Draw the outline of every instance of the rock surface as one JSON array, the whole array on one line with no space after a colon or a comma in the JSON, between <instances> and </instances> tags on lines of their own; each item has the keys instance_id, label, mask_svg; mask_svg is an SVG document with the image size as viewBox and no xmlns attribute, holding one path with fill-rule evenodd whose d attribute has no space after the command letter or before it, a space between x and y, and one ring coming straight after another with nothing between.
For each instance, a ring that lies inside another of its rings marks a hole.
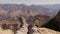
<instances>
[{"instance_id":1,"label":"rock surface","mask_svg":"<svg viewBox=\"0 0 60 34\"><path fill-rule=\"evenodd\" d=\"M13 31L8 29L9 30L3 30L0 26L0 34L14 34L14 32Z\"/></svg>"},{"instance_id":2,"label":"rock surface","mask_svg":"<svg viewBox=\"0 0 60 34\"><path fill-rule=\"evenodd\" d=\"M22 18L22 24L23 24L19 30L15 32L17 33L15 34L27 34L28 30L28 25L23 17Z\"/></svg>"},{"instance_id":3,"label":"rock surface","mask_svg":"<svg viewBox=\"0 0 60 34\"><path fill-rule=\"evenodd\" d=\"M60 34L60 32L56 31L46 28L41 28L33 27L32 29L35 31L31 34Z\"/></svg>"}]
</instances>

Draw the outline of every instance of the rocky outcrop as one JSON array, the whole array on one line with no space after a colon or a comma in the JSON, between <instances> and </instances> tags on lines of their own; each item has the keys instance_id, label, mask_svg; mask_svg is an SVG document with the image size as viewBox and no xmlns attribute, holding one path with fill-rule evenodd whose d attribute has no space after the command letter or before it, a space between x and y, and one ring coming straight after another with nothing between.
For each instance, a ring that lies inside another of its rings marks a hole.
<instances>
[{"instance_id":1,"label":"rocky outcrop","mask_svg":"<svg viewBox=\"0 0 60 34\"><path fill-rule=\"evenodd\" d=\"M16 31L16 34L27 34L28 30L28 25L25 20L25 18L21 17L19 18L23 20L21 21L22 25L20 29Z\"/></svg>"},{"instance_id":2,"label":"rocky outcrop","mask_svg":"<svg viewBox=\"0 0 60 34\"><path fill-rule=\"evenodd\" d=\"M35 26L31 29L35 31L31 34L59 34L60 32L52 30L52 29L45 28L43 27L39 28Z\"/></svg>"},{"instance_id":3,"label":"rocky outcrop","mask_svg":"<svg viewBox=\"0 0 60 34\"><path fill-rule=\"evenodd\" d=\"M56 31L60 31L60 12L59 10L58 14L47 23L44 24L43 27L51 29Z\"/></svg>"}]
</instances>

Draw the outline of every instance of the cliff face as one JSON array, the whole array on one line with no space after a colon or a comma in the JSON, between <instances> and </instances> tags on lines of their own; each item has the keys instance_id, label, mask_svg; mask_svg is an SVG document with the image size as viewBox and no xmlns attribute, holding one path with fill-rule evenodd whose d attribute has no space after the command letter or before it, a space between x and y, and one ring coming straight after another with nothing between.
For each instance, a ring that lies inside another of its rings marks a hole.
<instances>
[{"instance_id":1,"label":"cliff face","mask_svg":"<svg viewBox=\"0 0 60 34\"><path fill-rule=\"evenodd\" d=\"M17 5L17 4L0 4L0 16L1 17L0 20L3 20L4 17L9 20L9 18L10 18L10 21L12 17L17 18L21 15L24 16L25 18L28 18L29 16L33 16L37 14L44 14L49 16L55 16L55 13L54 13L55 11L51 9L48 8L46 8L39 5L30 5L30 6L24 4ZM10 18L11 17L11 18Z\"/></svg>"},{"instance_id":2,"label":"cliff face","mask_svg":"<svg viewBox=\"0 0 60 34\"><path fill-rule=\"evenodd\" d=\"M57 31L60 31L60 12L59 10L58 14L47 23L46 24L45 23L43 27L49 28Z\"/></svg>"}]
</instances>

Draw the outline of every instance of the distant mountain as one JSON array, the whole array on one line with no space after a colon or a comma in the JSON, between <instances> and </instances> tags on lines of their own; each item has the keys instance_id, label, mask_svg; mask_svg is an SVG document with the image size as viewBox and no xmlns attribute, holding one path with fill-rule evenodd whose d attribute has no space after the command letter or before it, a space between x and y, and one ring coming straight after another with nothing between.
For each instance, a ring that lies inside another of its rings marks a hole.
<instances>
[{"instance_id":1,"label":"distant mountain","mask_svg":"<svg viewBox=\"0 0 60 34\"><path fill-rule=\"evenodd\" d=\"M57 12L57 8L60 8L56 6L58 5L30 5L30 6L23 4L17 5L19 4L0 4L0 15L5 16L6 16L7 19L7 16L16 17L21 15L27 18L27 17L36 15L37 14L44 14L48 16L52 16L51 17L55 16L58 11Z\"/></svg>"},{"instance_id":2,"label":"distant mountain","mask_svg":"<svg viewBox=\"0 0 60 34\"><path fill-rule=\"evenodd\" d=\"M53 5L40 5L46 8L48 8L53 9L58 11L56 11L57 13L60 9L60 4L57 4Z\"/></svg>"},{"instance_id":3,"label":"distant mountain","mask_svg":"<svg viewBox=\"0 0 60 34\"><path fill-rule=\"evenodd\" d=\"M39 13L44 14L51 16L53 16L54 15L55 17L57 10L51 8L47 8L40 5L31 5L31 7L30 5L31 9Z\"/></svg>"}]
</instances>

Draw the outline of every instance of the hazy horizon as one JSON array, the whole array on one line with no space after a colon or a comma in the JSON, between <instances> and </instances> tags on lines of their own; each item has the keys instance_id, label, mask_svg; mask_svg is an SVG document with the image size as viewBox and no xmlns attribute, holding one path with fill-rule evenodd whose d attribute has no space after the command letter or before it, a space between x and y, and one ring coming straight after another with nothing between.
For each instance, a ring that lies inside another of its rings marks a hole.
<instances>
[{"instance_id":1,"label":"hazy horizon","mask_svg":"<svg viewBox=\"0 0 60 34\"><path fill-rule=\"evenodd\" d=\"M59 3L60 0L4 0L0 0L0 4L23 4L32 5L33 4L38 5L49 4L47 5L56 4L60 4L60 1Z\"/></svg>"}]
</instances>

